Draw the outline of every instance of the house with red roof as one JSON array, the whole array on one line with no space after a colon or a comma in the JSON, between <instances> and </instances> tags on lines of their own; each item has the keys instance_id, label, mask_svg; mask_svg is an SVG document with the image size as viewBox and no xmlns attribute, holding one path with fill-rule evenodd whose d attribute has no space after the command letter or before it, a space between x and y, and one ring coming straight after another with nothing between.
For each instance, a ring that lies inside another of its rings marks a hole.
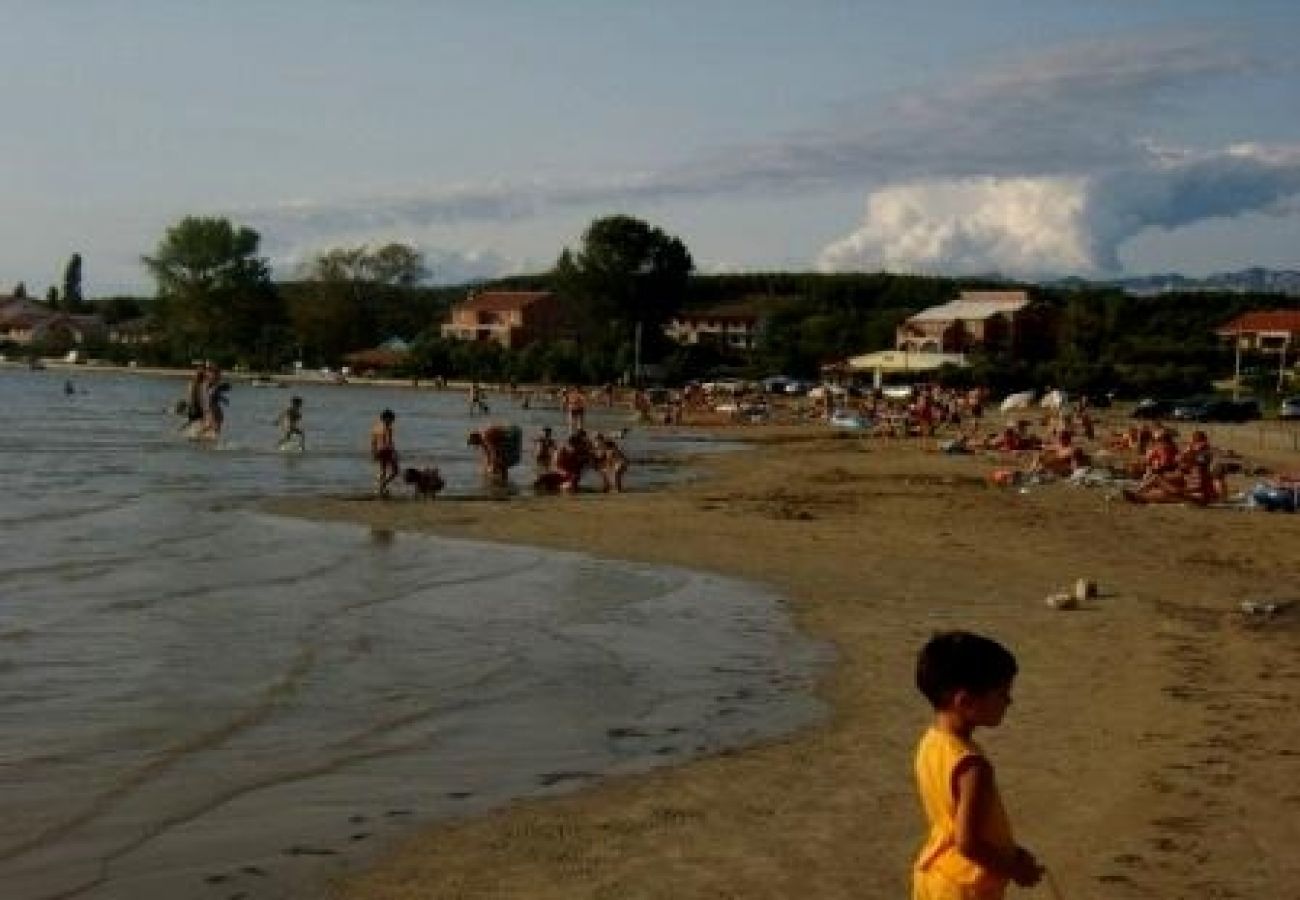
<instances>
[{"instance_id":1,"label":"house with red roof","mask_svg":"<svg viewBox=\"0 0 1300 900\"><path fill-rule=\"evenodd\" d=\"M77 315L64 313L24 297L0 297L0 340L23 346L34 345L81 346L106 337L106 329L102 318L97 315Z\"/></svg>"},{"instance_id":2,"label":"house with red roof","mask_svg":"<svg viewBox=\"0 0 1300 900\"><path fill-rule=\"evenodd\" d=\"M1259 351L1291 354L1291 349L1300 343L1300 309L1285 309L1281 310L1264 310L1247 312L1220 326L1216 332L1222 339L1244 351Z\"/></svg>"},{"instance_id":3,"label":"house with red roof","mask_svg":"<svg viewBox=\"0 0 1300 900\"><path fill-rule=\"evenodd\" d=\"M493 341L506 348L515 349L555 336L560 326L561 312L559 301L551 291L522 291L488 290L471 293L466 300L452 307L450 322L441 326L441 335L446 338L468 341Z\"/></svg>"}]
</instances>

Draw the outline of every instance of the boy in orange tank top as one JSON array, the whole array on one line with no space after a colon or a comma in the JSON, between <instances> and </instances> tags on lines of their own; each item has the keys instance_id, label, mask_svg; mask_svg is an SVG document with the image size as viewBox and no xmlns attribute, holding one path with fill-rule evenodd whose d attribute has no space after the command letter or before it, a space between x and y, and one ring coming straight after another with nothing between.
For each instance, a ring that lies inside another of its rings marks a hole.
<instances>
[{"instance_id":1,"label":"boy in orange tank top","mask_svg":"<svg viewBox=\"0 0 1300 900\"><path fill-rule=\"evenodd\" d=\"M1036 885L1044 871L1030 852L1015 843L989 761L971 736L976 727L998 727L1011 701L1011 687L1018 668L1013 655L996 641L966 632L956 631L937 634L919 652L916 684L935 709L935 718L918 745L915 766L919 794L929 825L929 834L913 869L913 900L1001 900L1010 881L1024 887Z\"/></svg>"}]
</instances>

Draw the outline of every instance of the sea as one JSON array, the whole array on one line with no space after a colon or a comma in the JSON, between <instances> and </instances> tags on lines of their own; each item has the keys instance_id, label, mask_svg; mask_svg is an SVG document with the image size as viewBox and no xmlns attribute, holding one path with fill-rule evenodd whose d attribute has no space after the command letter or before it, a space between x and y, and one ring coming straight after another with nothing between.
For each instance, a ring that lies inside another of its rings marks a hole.
<instances>
[{"instance_id":1,"label":"sea","mask_svg":"<svg viewBox=\"0 0 1300 900\"><path fill-rule=\"evenodd\" d=\"M605 778L714 754L806 726L824 714L811 689L830 652L794 630L779 596L765 587L703 572L272 516L259 509L267 497L363 495L373 487L367 432L382 408L395 410L397 444L405 465L438 465L449 485L445 503L484 495L466 433L490 421L562 429L558 410L489 394L490 415L471 416L463 392L319 383L279 388L233 383L223 437L214 443L188 441L175 411L185 380L130 373L0 368L0 806L0 896L8 900L156 900L317 898L323 880L367 864L391 842L429 823L482 813L515 800L571 791ZM685 455L728 450L725 444L633 427L625 437L632 489L649 490L691 475ZM281 451L275 419L293 395L303 398L306 449ZM594 410L592 428L627 428L626 412ZM510 515L510 498L496 501L500 515Z\"/></svg>"}]
</instances>

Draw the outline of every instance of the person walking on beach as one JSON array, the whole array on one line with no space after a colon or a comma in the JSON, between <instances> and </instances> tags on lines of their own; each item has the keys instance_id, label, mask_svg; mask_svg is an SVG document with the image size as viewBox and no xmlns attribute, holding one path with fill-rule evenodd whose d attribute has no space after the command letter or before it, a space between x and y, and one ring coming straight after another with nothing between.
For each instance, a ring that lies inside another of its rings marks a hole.
<instances>
[{"instance_id":1,"label":"person walking on beach","mask_svg":"<svg viewBox=\"0 0 1300 900\"><path fill-rule=\"evenodd\" d=\"M934 707L935 718L919 742L914 765L918 790L930 831L913 869L913 900L1002 900L1009 881L1026 888L1037 884L1044 872L1031 852L1015 844L990 763L971 735L976 727L998 727L1011 703L1011 688L1018 668L1013 654L994 640L967 632L955 631L936 634L920 651L916 671L916 686Z\"/></svg>"},{"instance_id":2,"label":"person walking on beach","mask_svg":"<svg viewBox=\"0 0 1300 900\"><path fill-rule=\"evenodd\" d=\"M284 431L279 444L281 448L290 447L292 439L297 438L297 449L305 450L305 434L301 427L303 398L294 396L290 401L289 405L276 420L276 424L283 427Z\"/></svg>"},{"instance_id":3,"label":"person walking on beach","mask_svg":"<svg viewBox=\"0 0 1300 900\"><path fill-rule=\"evenodd\" d=\"M389 485L397 478L399 471L393 428L396 415L389 409L384 409L372 428L370 435L371 454L377 465L376 495L381 498L389 497Z\"/></svg>"}]
</instances>

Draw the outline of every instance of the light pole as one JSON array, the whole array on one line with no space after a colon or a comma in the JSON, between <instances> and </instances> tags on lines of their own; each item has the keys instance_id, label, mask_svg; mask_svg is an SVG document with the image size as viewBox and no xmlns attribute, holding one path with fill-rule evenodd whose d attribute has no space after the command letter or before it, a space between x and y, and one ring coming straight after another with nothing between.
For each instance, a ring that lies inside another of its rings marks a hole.
<instances>
[{"instance_id":1,"label":"light pole","mask_svg":"<svg viewBox=\"0 0 1300 900\"><path fill-rule=\"evenodd\" d=\"M1235 332L1234 349L1234 364L1233 397L1234 401L1239 400L1240 396L1241 368L1241 326L1239 321Z\"/></svg>"},{"instance_id":2,"label":"light pole","mask_svg":"<svg viewBox=\"0 0 1300 900\"><path fill-rule=\"evenodd\" d=\"M642 329L642 323L639 318L635 324L634 339L634 365L632 381L632 385L635 389L640 387L641 369L641 351Z\"/></svg>"}]
</instances>

